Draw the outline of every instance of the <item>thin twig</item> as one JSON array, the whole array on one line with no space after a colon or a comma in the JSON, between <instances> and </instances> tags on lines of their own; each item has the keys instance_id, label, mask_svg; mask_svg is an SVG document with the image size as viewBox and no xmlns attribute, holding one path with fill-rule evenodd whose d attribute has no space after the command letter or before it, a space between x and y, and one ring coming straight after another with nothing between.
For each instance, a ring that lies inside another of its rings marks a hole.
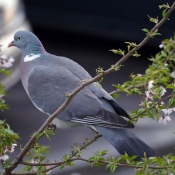
<instances>
[{"instance_id":1,"label":"thin twig","mask_svg":"<svg viewBox=\"0 0 175 175\"><path fill-rule=\"evenodd\" d=\"M105 76L114 71L114 68L116 68L124 62L130 57L138 50L142 47L149 41L150 37L151 36L147 35L140 44L135 47L129 52L125 55L115 64L113 68L110 68L102 73L101 73L90 80L86 82L84 82L70 94L69 98L51 115L48 118L40 128L32 137L25 146L23 150L12 163L12 165L4 170L3 175L10 175L11 173L18 165L29 150L31 146L35 141L36 140L36 136L38 133L42 133L44 130L52 120L62 112L67 106L73 97L82 89L86 86L98 80L102 77ZM175 7L175 1L165 15L167 16L164 18L151 29L150 33L152 33L158 29L168 18L170 14L171 14Z\"/></svg>"},{"instance_id":2,"label":"thin twig","mask_svg":"<svg viewBox=\"0 0 175 175\"><path fill-rule=\"evenodd\" d=\"M135 88L139 88L145 86L145 84L140 84L142 85L132 86L128 87L127 90L130 90ZM121 91L122 90L118 89L116 90L109 93L111 95L112 95Z\"/></svg>"},{"instance_id":3,"label":"thin twig","mask_svg":"<svg viewBox=\"0 0 175 175\"><path fill-rule=\"evenodd\" d=\"M56 165L56 167L57 167L65 163L67 163L64 161L60 162L59 162L44 164L40 164L34 163L22 162L23 165L34 166L49 166ZM94 161L93 160L89 160L81 157L74 157L76 158L72 158L67 161L68 162L71 161L75 161L79 160L84 161L88 163L94 163ZM143 168L143 166L132 165L123 163L116 163L117 166L123 167L138 168ZM164 169L171 168L171 166L150 166L147 168L152 169ZM101 161L100 160L97 162L104 164L108 164L112 162L108 161ZM43 172L45 172L44 170Z\"/></svg>"},{"instance_id":4,"label":"thin twig","mask_svg":"<svg viewBox=\"0 0 175 175\"><path fill-rule=\"evenodd\" d=\"M172 97L174 95L170 94L172 95L169 95L155 103L155 104L146 110L146 109L135 116L131 118L134 119L136 119L141 115L143 114L148 110L152 109L156 107L156 105L160 104L161 102L166 100Z\"/></svg>"}]
</instances>

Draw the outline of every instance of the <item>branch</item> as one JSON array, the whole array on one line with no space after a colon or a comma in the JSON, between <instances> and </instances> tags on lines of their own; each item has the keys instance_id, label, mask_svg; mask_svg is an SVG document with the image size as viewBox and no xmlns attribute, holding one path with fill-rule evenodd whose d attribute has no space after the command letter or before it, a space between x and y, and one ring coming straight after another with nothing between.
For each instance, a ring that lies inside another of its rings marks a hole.
<instances>
[{"instance_id":1,"label":"branch","mask_svg":"<svg viewBox=\"0 0 175 175\"><path fill-rule=\"evenodd\" d=\"M73 159L71 158L75 156L78 154L78 153L84 149L85 149L95 141L99 138L103 136L101 135L96 135L92 140L85 144L86 145L81 146L81 148L72 154L66 162L64 161L60 162L48 163L33 163L21 161L19 164L30 166L53 166L53 167L46 169L48 170L42 171L44 172L48 171L47 172L67 162ZM24 173L24 175L34 175L37 173L33 172L35 173ZM11 172L11 175L19 175L15 173L16 174L12 174ZM54 166L55 165L57 166Z\"/></svg>"},{"instance_id":2,"label":"branch","mask_svg":"<svg viewBox=\"0 0 175 175\"><path fill-rule=\"evenodd\" d=\"M51 115L48 118L38 131L35 133L25 146L21 153L20 153L12 163L12 165L4 170L3 175L10 175L11 173L18 165L22 160L23 158L30 149L32 144L34 143L36 139L36 135L39 133L42 133L49 123L65 109L73 97L82 89L86 86L94 82L98 81L101 77L105 76L114 71L114 69L121 65L124 62L130 57L138 50L142 47L149 41L150 37L151 36L147 35L140 44L135 47L129 52L125 55L111 68L110 68L96 76L90 80L86 82L82 82L82 84L71 93L68 99ZM175 7L175 1L173 4L167 12L165 18L164 18L151 29L150 33L152 33L158 29L168 18L170 14L171 14Z\"/></svg>"},{"instance_id":3,"label":"branch","mask_svg":"<svg viewBox=\"0 0 175 175\"><path fill-rule=\"evenodd\" d=\"M49 166L56 165L53 167L56 167L60 166L65 163L67 163L64 161L60 162L56 162L54 163L42 164L32 163L22 162L23 165L34 166ZM113 163L118 166L121 167L136 168L136 169L141 168L142 170L143 166L131 165L132 164L120 163L114 163L113 161ZM94 161L93 160L89 160L81 157L75 157L77 158L72 158L67 161L68 162L71 161L75 161L79 160L84 161L88 163L94 163ZM148 169L166 169L171 168L170 164L169 166L148 166ZM98 163L107 164L105 165L112 163L112 162L108 161L103 161L99 160ZM43 173L51 170L52 169L54 168L49 168L51 169L48 169L44 171L42 171ZM37 173L31 173L32 175ZM27 173L25 174L27 175Z\"/></svg>"}]
</instances>

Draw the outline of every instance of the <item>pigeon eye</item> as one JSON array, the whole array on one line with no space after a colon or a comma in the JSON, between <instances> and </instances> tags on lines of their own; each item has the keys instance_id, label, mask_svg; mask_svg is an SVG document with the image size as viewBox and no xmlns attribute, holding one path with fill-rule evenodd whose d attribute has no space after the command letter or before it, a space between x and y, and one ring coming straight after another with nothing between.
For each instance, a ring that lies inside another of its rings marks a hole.
<instances>
[{"instance_id":1,"label":"pigeon eye","mask_svg":"<svg viewBox=\"0 0 175 175\"><path fill-rule=\"evenodd\" d=\"M18 40L21 40L21 36L20 37L19 35Z\"/></svg>"}]
</instances>

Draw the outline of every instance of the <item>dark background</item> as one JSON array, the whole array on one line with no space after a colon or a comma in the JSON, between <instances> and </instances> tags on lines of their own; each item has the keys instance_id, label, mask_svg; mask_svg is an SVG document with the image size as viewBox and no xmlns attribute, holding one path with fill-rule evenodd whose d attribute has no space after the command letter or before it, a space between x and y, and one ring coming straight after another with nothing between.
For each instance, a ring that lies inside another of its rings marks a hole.
<instances>
[{"instance_id":1,"label":"dark background","mask_svg":"<svg viewBox=\"0 0 175 175\"><path fill-rule=\"evenodd\" d=\"M161 20L161 10L158 9L158 5L165 3L163 0L137 0L133 1L113 0L109 1L105 0L88 1L80 0L37 0L33 1L29 0L24 0L26 15L32 26L33 32L39 37L47 51L56 55L68 57L82 65L92 76L95 76L95 69L99 67L108 68L122 57L109 52L110 49L126 49L125 41L130 41L139 43L146 35L141 29L146 28L150 29L155 25L148 20L147 14L152 17L159 17ZM43 114L34 107L25 93L20 81L8 91L8 95L5 100L10 105L10 110L1 114L2 118L6 119L14 131L20 134L21 139L19 142L23 145L26 143L32 133L37 130L46 119ZM133 57L126 61L120 71L112 73L106 77L102 83L104 89L111 93L114 89L111 85L117 83L122 83L127 80L131 73L143 73L150 63L147 58L155 54L160 50L159 46L161 41L165 38L173 36L175 25L175 12L170 17L171 20L166 22L160 29L161 36L157 36L149 41L139 52L142 56L137 58ZM158 124L155 120L142 119L138 123L134 132L138 135L160 155L166 154L173 151L173 132L174 126L172 121L165 125ZM50 141L43 139L39 142L51 146L51 152L49 157L52 161L56 159L58 162L64 153L69 153L70 148L75 142L82 143L84 138L88 137L92 138L93 136L90 130L81 127L68 130L56 130L56 135ZM100 168L91 168L86 163L76 162L75 168L66 168L62 171L56 170L50 174L88 175L97 174L104 175L109 174L109 171L104 171L104 167ZM99 139L99 141L89 147L84 153L84 157L88 157L96 150L108 149L115 156L119 155L109 143L103 139ZM117 100L128 112L138 107L139 98L135 96L133 97L126 97L124 94ZM132 174L132 171L118 169L114 174ZM173 1L169 0L170 6ZM17 148L14 157L18 152Z\"/></svg>"}]
</instances>

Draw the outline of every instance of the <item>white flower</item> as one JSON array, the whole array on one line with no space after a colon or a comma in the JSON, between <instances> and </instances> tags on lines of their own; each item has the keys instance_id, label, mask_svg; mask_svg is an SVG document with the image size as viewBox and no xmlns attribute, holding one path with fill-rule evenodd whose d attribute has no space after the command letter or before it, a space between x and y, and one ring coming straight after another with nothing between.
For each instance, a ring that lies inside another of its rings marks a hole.
<instances>
[{"instance_id":1,"label":"white flower","mask_svg":"<svg viewBox=\"0 0 175 175\"><path fill-rule=\"evenodd\" d=\"M7 155L2 155L0 158L0 160L7 161L5 160L9 159L9 156Z\"/></svg>"},{"instance_id":2,"label":"white flower","mask_svg":"<svg viewBox=\"0 0 175 175\"><path fill-rule=\"evenodd\" d=\"M10 57L8 60L6 55L2 55L1 57L0 55L1 60L0 61L0 67L3 68L9 68L13 65L14 59L15 58Z\"/></svg>"},{"instance_id":3,"label":"white flower","mask_svg":"<svg viewBox=\"0 0 175 175\"><path fill-rule=\"evenodd\" d=\"M161 94L159 95L163 96L166 92L166 89L162 86L160 87L161 89Z\"/></svg>"},{"instance_id":4,"label":"white flower","mask_svg":"<svg viewBox=\"0 0 175 175\"><path fill-rule=\"evenodd\" d=\"M166 67L169 65L166 63L163 65Z\"/></svg>"},{"instance_id":5,"label":"white flower","mask_svg":"<svg viewBox=\"0 0 175 175\"><path fill-rule=\"evenodd\" d=\"M36 166L32 166L32 171L36 172L37 170ZM31 163L36 163L34 159L33 160L32 158Z\"/></svg>"},{"instance_id":6,"label":"white flower","mask_svg":"<svg viewBox=\"0 0 175 175\"><path fill-rule=\"evenodd\" d=\"M0 94L0 101L4 95L2 94Z\"/></svg>"},{"instance_id":7,"label":"white flower","mask_svg":"<svg viewBox=\"0 0 175 175\"><path fill-rule=\"evenodd\" d=\"M148 90L150 90L153 86L153 82L155 81L152 80L148 82Z\"/></svg>"},{"instance_id":8,"label":"white flower","mask_svg":"<svg viewBox=\"0 0 175 175\"><path fill-rule=\"evenodd\" d=\"M166 124L166 121L171 121L171 118L168 116L162 116L161 119L160 117L158 122L161 123Z\"/></svg>"},{"instance_id":9,"label":"white flower","mask_svg":"<svg viewBox=\"0 0 175 175\"><path fill-rule=\"evenodd\" d=\"M144 106L144 104L145 103L141 102L140 101L139 106Z\"/></svg>"},{"instance_id":10,"label":"white flower","mask_svg":"<svg viewBox=\"0 0 175 175\"><path fill-rule=\"evenodd\" d=\"M4 68L10 68L13 64L12 63L7 61L7 63L6 61L3 65Z\"/></svg>"},{"instance_id":11,"label":"white flower","mask_svg":"<svg viewBox=\"0 0 175 175\"><path fill-rule=\"evenodd\" d=\"M13 153L14 151L16 145L17 147L17 144L12 144L11 150L8 152Z\"/></svg>"},{"instance_id":12,"label":"white flower","mask_svg":"<svg viewBox=\"0 0 175 175\"><path fill-rule=\"evenodd\" d=\"M168 115L172 113L173 109L174 108L171 108L167 109L162 109L162 110L166 116L167 113Z\"/></svg>"},{"instance_id":13,"label":"white flower","mask_svg":"<svg viewBox=\"0 0 175 175\"><path fill-rule=\"evenodd\" d=\"M159 45L159 48L164 48L165 50L166 47L163 43Z\"/></svg>"},{"instance_id":14,"label":"white flower","mask_svg":"<svg viewBox=\"0 0 175 175\"><path fill-rule=\"evenodd\" d=\"M159 103L154 107L158 108L160 106L158 105L163 106L164 104L164 102L163 101Z\"/></svg>"},{"instance_id":15,"label":"white flower","mask_svg":"<svg viewBox=\"0 0 175 175\"><path fill-rule=\"evenodd\" d=\"M8 61L12 63L16 60L12 57L10 57Z\"/></svg>"},{"instance_id":16,"label":"white flower","mask_svg":"<svg viewBox=\"0 0 175 175\"><path fill-rule=\"evenodd\" d=\"M149 106L150 108L150 104L153 102L149 101L146 103L148 108Z\"/></svg>"},{"instance_id":17,"label":"white flower","mask_svg":"<svg viewBox=\"0 0 175 175\"><path fill-rule=\"evenodd\" d=\"M16 145L17 147L17 144L12 144L12 146L10 147L6 147L6 148L4 152L8 152L13 153L15 148Z\"/></svg>"},{"instance_id":18,"label":"white flower","mask_svg":"<svg viewBox=\"0 0 175 175\"><path fill-rule=\"evenodd\" d=\"M0 56L1 58L6 60L7 58L7 56L6 55L2 55Z\"/></svg>"},{"instance_id":19,"label":"white flower","mask_svg":"<svg viewBox=\"0 0 175 175\"><path fill-rule=\"evenodd\" d=\"M150 91L145 91L146 96L147 100L150 99L152 100L153 98L153 93Z\"/></svg>"},{"instance_id":20,"label":"white flower","mask_svg":"<svg viewBox=\"0 0 175 175\"><path fill-rule=\"evenodd\" d=\"M170 76L173 78L175 78L175 71L174 71L170 73Z\"/></svg>"},{"instance_id":21,"label":"white flower","mask_svg":"<svg viewBox=\"0 0 175 175\"><path fill-rule=\"evenodd\" d=\"M164 105L164 104L163 100L160 104L160 106Z\"/></svg>"}]
</instances>

